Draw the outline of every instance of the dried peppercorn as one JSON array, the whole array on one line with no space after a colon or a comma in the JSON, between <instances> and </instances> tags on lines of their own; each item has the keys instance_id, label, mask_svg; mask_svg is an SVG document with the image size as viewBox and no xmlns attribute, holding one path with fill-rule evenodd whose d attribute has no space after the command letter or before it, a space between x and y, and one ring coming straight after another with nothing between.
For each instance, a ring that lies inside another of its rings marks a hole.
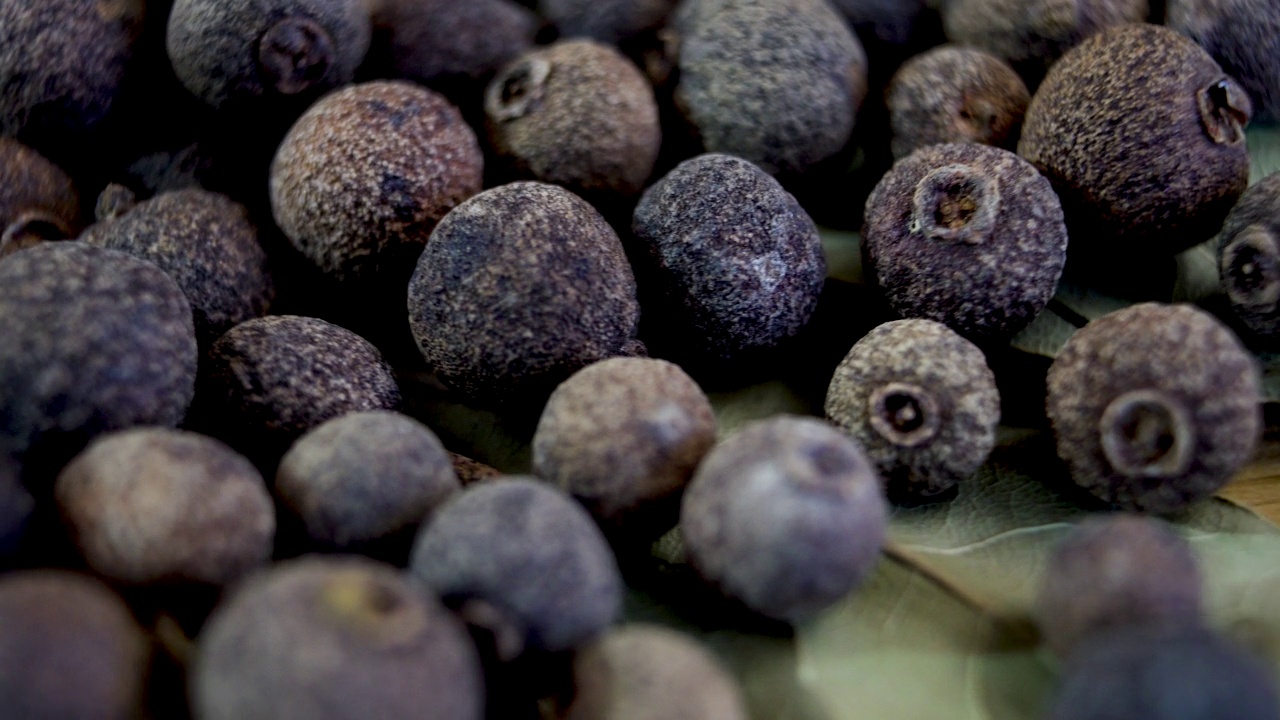
<instances>
[{"instance_id":1,"label":"dried peppercorn","mask_svg":"<svg viewBox=\"0 0 1280 720\"><path fill-rule=\"evenodd\" d=\"M1223 287L1236 314L1257 337L1265 343L1273 344L1280 339L1280 174L1272 174L1247 190L1227 217L1218 242L1218 262Z\"/></svg>"},{"instance_id":2,"label":"dried peppercorn","mask_svg":"<svg viewBox=\"0 0 1280 720\"><path fill-rule=\"evenodd\" d=\"M1227 74L1239 82L1252 99L1256 119L1265 122L1280 120L1280 60L1280 6L1266 0L1167 0L1165 21L1168 26L1190 37L1207 50Z\"/></svg>"}]
</instances>

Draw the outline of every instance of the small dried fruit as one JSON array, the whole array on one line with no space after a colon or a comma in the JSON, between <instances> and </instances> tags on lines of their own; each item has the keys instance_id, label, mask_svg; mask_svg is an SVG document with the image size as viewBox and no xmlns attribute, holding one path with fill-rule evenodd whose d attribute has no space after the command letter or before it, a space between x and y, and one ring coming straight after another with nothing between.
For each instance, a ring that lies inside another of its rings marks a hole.
<instances>
[{"instance_id":1,"label":"small dried fruit","mask_svg":"<svg viewBox=\"0 0 1280 720\"><path fill-rule=\"evenodd\" d=\"M73 181L65 172L32 149L8 137L0 137L0 257L47 240L60 240L75 237L81 225L79 197Z\"/></svg>"},{"instance_id":2,"label":"small dried fruit","mask_svg":"<svg viewBox=\"0 0 1280 720\"><path fill-rule=\"evenodd\" d=\"M1252 98L1256 119L1263 122L1274 122L1280 119L1280 7L1269 0L1166 0L1166 25L1196 40L1220 64L1224 72L1239 82Z\"/></svg>"},{"instance_id":3,"label":"small dried fruit","mask_svg":"<svg viewBox=\"0 0 1280 720\"><path fill-rule=\"evenodd\" d=\"M1265 178L1245 192L1236 206L1227 217L1218 242L1218 259L1223 287L1234 310L1249 329L1265 342L1273 343L1280 339L1280 173Z\"/></svg>"}]
</instances>

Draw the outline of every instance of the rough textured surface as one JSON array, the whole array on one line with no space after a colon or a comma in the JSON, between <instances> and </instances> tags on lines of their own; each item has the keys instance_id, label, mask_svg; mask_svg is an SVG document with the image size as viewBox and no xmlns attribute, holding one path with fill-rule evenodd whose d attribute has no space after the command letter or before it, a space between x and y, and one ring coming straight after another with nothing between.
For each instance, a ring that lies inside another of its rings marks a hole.
<instances>
[{"instance_id":1,"label":"rough textured surface","mask_svg":"<svg viewBox=\"0 0 1280 720\"><path fill-rule=\"evenodd\" d=\"M599 529L585 510L568 495L534 478L514 477L473 485L445 504L422 530L415 544L410 571L470 621L494 633L499 658L511 659L526 651L559 651L573 648L605 630L619 614L622 596L622 584L615 558Z\"/></svg>"},{"instance_id":2,"label":"rough textured surface","mask_svg":"<svg viewBox=\"0 0 1280 720\"><path fill-rule=\"evenodd\" d=\"M1207 50L1224 71L1239 82L1249 94L1258 120L1269 122L1280 120L1280 6L1270 0L1167 0L1166 24L1190 37Z\"/></svg>"},{"instance_id":3,"label":"rough textured surface","mask_svg":"<svg viewBox=\"0 0 1280 720\"><path fill-rule=\"evenodd\" d=\"M33 514L35 507L34 499L21 483L20 470L16 462L4 456L0 456L0 567L3 567L5 559L16 551Z\"/></svg>"},{"instance_id":4,"label":"rough textured surface","mask_svg":"<svg viewBox=\"0 0 1280 720\"><path fill-rule=\"evenodd\" d=\"M167 51L177 76L190 92L216 108L251 105L265 96L314 95L350 82L368 50L372 31L367 0L174 0L166 36Z\"/></svg>"},{"instance_id":5,"label":"rough textured surface","mask_svg":"<svg viewBox=\"0 0 1280 720\"><path fill-rule=\"evenodd\" d=\"M907 44L911 38L914 23L926 7L926 0L832 0L831 4L842 14L863 39L872 38L888 46L902 46Z\"/></svg>"},{"instance_id":6,"label":"rough textured surface","mask_svg":"<svg viewBox=\"0 0 1280 720\"><path fill-rule=\"evenodd\" d=\"M150 649L148 639L137 625L126 603L98 580L66 571L44 569L17 572L0 577L0 648L0 697L4 697L5 717L26 720L50 718L91 718L105 720L127 720L141 716Z\"/></svg>"},{"instance_id":7,"label":"rough textured surface","mask_svg":"<svg viewBox=\"0 0 1280 720\"><path fill-rule=\"evenodd\" d=\"M428 716L442 720L482 720L484 699L483 680L476 651L463 627L431 596L391 567L363 558L314 556L277 565L251 578L216 609L200 636L189 683L193 714L204 720L336 720L340 718L382 718L396 720Z\"/></svg>"},{"instance_id":8,"label":"rough textured surface","mask_svg":"<svg viewBox=\"0 0 1280 720\"><path fill-rule=\"evenodd\" d=\"M414 337L428 364L447 385L475 401L497 403L517 395L549 393L561 380L590 363L628 352L634 345L639 315L634 277L616 233L590 205L560 187L522 181L491 189L460 205L440 222L419 262L409 288L409 318Z\"/></svg>"},{"instance_id":9,"label":"rough textured surface","mask_svg":"<svg viewBox=\"0 0 1280 720\"><path fill-rule=\"evenodd\" d=\"M825 260L816 226L795 199L761 169L742 159L720 154L705 154L684 162L646 191L632 218L634 235L646 249L661 310L669 314L670 332L681 337L689 349L726 360L753 350L769 349L802 330L813 314L826 276Z\"/></svg>"},{"instance_id":10,"label":"rough textured surface","mask_svg":"<svg viewBox=\"0 0 1280 720\"><path fill-rule=\"evenodd\" d=\"M1109 632L1083 648L1064 669L1063 676L1045 717L1049 720L1117 720L1121 718L1142 718L1146 720L1275 720L1280 717L1280 708L1272 669L1227 640L1197 626L1177 631L1155 632L1138 627Z\"/></svg>"},{"instance_id":11,"label":"rough textured surface","mask_svg":"<svg viewBox=\"0 0 1280 720\"><path fill-rule=\"evenodd\" d=\"M311 107L290 130L272 162L270 185L273 216L291 243L324 272L339 279L407 276L437 222L453 207L482 189L483 158L475 135L456 108L435 92L401 81L377 81L346 88L330 94Z\"/></svg>"},{"instance_id":12,"label":"rough textured surface","mask_svg":"<svg viewBox=\"0 0 1280 720\"><path fill-rule=\"evenodd\" d=\"M975 142L1011 150L1015 149L1030 96L1025 84L1013 69L994 55L971 48L944 46L917 56L905 64L894 77L887 93L893 136L892 146L894 157L901 158L924 146L948 143Z\"/></svg>"},{"instance_id":13,"label":"rough textured surface","mask_svg":"<svg viewBox=\"0 0 1280 720\"><path fill-rule=\"evenodd\" d=\"M1049 178L1062 201L1072 237L1099 247L1170 255L1211 238L1249 181L1249 163L1243 128L1250 119L1250 102L1240 87L1197 44L1165 27L1133 24L1098 34L1062 58L1052 69L1028 108L1018 152Z\"/></svg>"},{"instance_id":14,"label":"rough textured surface","mask_svg":"<svg viewBox=\"0 0 1280 720\"><path fill-rule=\"evenodd\" d=\"M431 430L412 418L389 411L369 411L343 415L318 426L299 439L281 461L274 486L284 508L300 519L310 540L327 549L358 551L362 545L402 533L413 533L428 514L461 488L447 452Z\"/></svg>"},{"instance_id":15,"label":"rough textured surface","mask_svg":"<svg viewBox=\"0 0 1280 720\"><path fill-rule=\"evenodd\" d=\"M143 0L1 0L0 5L0 135L14 136L46 153L58 150L67 142L82 142L87 134L102 124L117 98L142 27Z\"/></svg>"},{"instance_id":16,"label":"rough textured surface","mask_svg":"<svg viewBox=\"0 0 1280 720\"><path fill-rule=\"evenodd\" d=\"M73 238L81 227L79 196L71 178L57 166L30 148L9 137L0 137L0 258L45 240Z\"/></svg>"},{"instance_id":17,"label":"rough textured surface","mask_svg":"<svg viewBox=\"0 0 1280 720\"><path fill-rule=\"evenodd\" d=\"M895 312L904 317L933 319L972 339L1008 339L1030 323L1052 298L1066 261L1067 237L1062 208L1049 183L1032 166L1010 152L974 143L929 146L898 162L880 182L867 201L864 252L878 284Z\"/></svg>"},{"instance_id":18,"label":"rough textured surface","mask_svg":"<svg viewBox=\"0 0 1280 720\"><path fill-rule=\"evenodd\" d=\"M1052 553L1032 611L1045 643L1060 657L1068 657L1082 643L1131 626L1189 627L1202 623L1201 576L1191 545L1161 521L1141 516L1120 514L1088 518L1068 534Z\"/></svg>"},{"instance_id":19,"label":"rough textured surface","mask_svg":"<svg viewBox=\"0 0 1280 720\"><path fill-rule=\"evenodd\" d=\"M677 4L678 0L538 0L538 10L559 30L561 37L586 37L602 42L616 45L627 41L643 33L659 29Z\"/></svg>"},{"instance_id":20,"label":"rough textured surface","mask_svg":"<svg viewBox=\"0 0 1280 720\"><path fill-rule=\"evenodd\" d=\"M85 230L80 239L91 244L122 251L156 264L175 280L191 304L197 337L202 347L206 347L234 325L266 313L274 294L272 279L268 271L266 254L258 242L258 234L244 207L221 195L197 189L166 193L144 202L118 217L103 220Z\"/></svg>"},{"instance_id":21,"label":"rough textured surface","mask_svg":"<svg viewBox=\"0 0 1280 720\"><path fill-rule=\"evenodd\" d=\"M815 615L857 587L874 570L886 532L886 505L877 473L857 443L829 425L816 419L782 416L749 424L721 443L705 458L684 496L679 522L690 563L713 585L761 615L794 623Z\"/></svg>"},{"instance_id":22,"label":"rough textured surface","mask_svg":"<svg viewBox=\"0 0 1280 720\"><path fill-rule=\"evenodd\" d=\"M679 41L673 44L679 76L675 99L685 117L696 130L706 151L735 154L753 162L772 174L800 172L840 151L850 138L859 106L867 92L866 57L861 45L841 16L824 0L685 0L672 22Z\"/></svg>"},{"instance_id":23,"label":"rough textured surface","mask_svg":"<svg viewBox=\"0 0 1280 720\"><path fill-rule=\"evenodd\" d=\"M950 40L959 44L981 48L1007 61L1034 84L1044 77L1045 71L1066 52L1094 34L1114 26L1145 21L1149 13L1148 0L948 0L941 5L945 31Z\"/></svg>"},{"instance_id":24,"label":"rough textured surface","mask_svg":"<svg viewBox=\"0 0 1280 720\"><path fill-rule=\"evenodd\" d=\"M296 316L271 316L247 321L230 330L212 346L208 357L209 381L207 398L221 419L221 428L237 441L286 447L312 427L348 412L396 408L401 395L392 370L374 346L356 334L321 320Z\"/></svg>"},{"instance_id":25,"label":"rough textured surface","mask_svg":"<svg viewBox=\"0 0 1280 720\"><path fill-rule=\"evenodd\" d=\"M825 399L826 416L856 439L875 465L891 500L916 501L942 493L974 473L986 460L994 446L996 430L1000 417L1000 398L995 378L981 350L943 325L930 320L902 320L881 325L855 344L836 370Z\"/></svg>"},{"instance_id":26,"label":"rough textured surface","mask_svg":"<svg viewBox=\"0 0 1280 720\"><path fill-rule=\"evenodd\" d=\"M612 47L588 40L567 40L526 53L505 68L488 84L485 106L490 142L504 164L503 170L513 177L559 184L587 199L637 196L652 173L661 144L661 129L653 89L638 67Z\"/></svg>"},{"instance_id":27,"label":"rough textured surface","mask_svg":"<svg viewBox=\"0 0 1280 720\"><path fill-rule=\"evenodd\" d=\"M61 465L98 433L138 425L175 426L182 420L194 394L197 348L189 304L174 281L154 265L119 252L77 243L50 243L18 252L0 261L0 377L0 441L1 449L27 456L22 462Z\"/></svg>"},{"instance_id":28,"label":"rough textured surface","mask_svg":"<svg viewBox=\"0 0 1280 720\"><path fill-rule=\"evenodd\" d=\"M532 446L534 474L561 487L585 505L608 532L615 531L652 540L676 524L678 517L678 499L697 466L716 441L717 425L711 404L697 384L676 365L662 360L643 358L614 358L588 366L560 385L551 396L538 423Z\"/></svg>"},{"instance_id":29,"label":"rough textured surface","mask_svg":"<svg viewBox=\"0 0 1280 720\"><path fill-rule=\"evenodd\" d=\"M1172 513L1213 494L1253 457L1262 429L1257 363L1232 332L1212 316L1192 306L1143 303L1102 317L1075 334L1056 358L1048 373L1048 411L1057 439L1058 454L1067 462L1073 481L1101 499L1122 508L1160 514Z\"/></svg>"},{"instance_id":30,"label":"rough textured surface","mask_svg":"<svg viewBox=\"0 0 1280 720\"><path fill-rule=\"evenodd\" d=\"M92 570L118 583L143 585L193 584L226 585L270 559L275 531L275 511L262 477L248 460L212 438L178 430L142 428L101 436L63 470L55 485L55 499L72 536Z\"/></svg>"},{"instance_id":31,"label":"rough textured surface","mask_svg":"<svg viewBox=\"0 0 1280 720\"><path fill-rule=\"evenodd\" d=\"M690 637L665 627L633 624L616 628L579 650L574 657L574 697L564 716L568 720L746 720L748 716L737 682L720 664L714 655Z\"/></svg>"},{"instance_id":32,"label":"rough textured surface","mask_svg":"<svg viewBox=\"0 0 1280 720\"><path fill-rule=\"evenodd\" d=\"M1222 283L1233 308L1249 329L1267 343L1280 342L1280 174L1272 174L1245 192L1226 220L1218 242L1218 257Z\"/></svg>"}]
</instances>

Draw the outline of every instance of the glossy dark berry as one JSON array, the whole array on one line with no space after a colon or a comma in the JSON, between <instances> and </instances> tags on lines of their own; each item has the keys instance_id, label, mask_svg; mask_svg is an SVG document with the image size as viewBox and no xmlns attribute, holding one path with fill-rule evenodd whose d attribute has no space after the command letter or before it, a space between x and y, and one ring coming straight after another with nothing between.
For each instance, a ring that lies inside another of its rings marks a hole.
<instances>
[{"instance_id":1,"label":"glossy dark berry","mask_svg":"<svg viewBox=\"0 0 1280 720\"><path fill-rule=\"evenodd\" d=\"M1262 427L1259 371L1254 357L1220 321L1194 306L1145 303L1114 312L1091 323L1071 337L1048 372L1048 412L1056 435L1058 453L1067 464L1074 482L1100 499L1124 509L1163 514L1175 512L1218 491L1254 454Z\"/></svg>"},{"instance_id":2,"label":"glossy dark berry","mask_svg":"<svg viewBox=\"0 0 1280 720\"><path fill-rule=\"evenodd\" d=\"M827 393L825 409L828 418L857 440L875 465L891 501L923 500L944 492L973 474L986 460L995 445L995 435L1000 416L1000 398L994 377L981 350L942 324L928 320L902 320L881 325L855 344L836 371Z\"/></svg>"},{"instance_id":3,"label":"glossy dark berry","mask_svg":"<svg viewBox=\"0 0 1280 720\"><path fill-rule=\"evenodd\" d=\"M1280 173L1265 178L1245 192L1237 205L1227 217L1218 241L1218 259L1223 289L1237 315L1251 331L1266 343L1274 343L1280 339Z\"/></svg>"},{"instance_id":4,"label":"glossy dark berry","mask_svg":"<svg viewBox=\"0 0 1280 720\"><path fill-rule=\"evenodd\" d=\"M82 223L79 196L73 181L64 171L32 149L8 137L0 137L0 257L47 240L69 239L77 235Z\"/></svg>"},{"instance_id":5,"label":"glossy dark berry","mask_svg":"<svg viewBox=\"0 0 1280 720\"><path fill-rule=\"evenodd\" d=\"M1264 122L1280 121L1280 6L1268 0L1167 0L1166 25L1190 37L1207 50L1227 74L1239 82L1252 99L1256 118Z\"/></svg>"},{"instance_id":6,"label":"glossy dark berry","mask_svg":"<svg viewBox=\"0 0 1280 720\"><path fill-rule=\"evenodd\" d=\"M975 143L928 146L899 161L877 186L867 201L863 250L878 284L895 312L904 317L940 321L971 340L1008 339L1029 324L1052 298L1065 264L1068 238L1061 207L1049 183L1032 166L1011 152Z\"/></svg>"},{"instance_id":7,"label":"glossy dark berry","mask_svg":"<svg viewBox=\"0 0 1280 720\"><path fill-rule=\"evenodd\" d=\"M886 504L876 471L856 442L833 427L816 419L782 416L746 425L715 448L700 466L684 495L680 525L689 562L705 579L729 597L765 616L790 622L802 621L825 609L858 586L876 566L886 530Z\"/></svg>"}]
</instances>

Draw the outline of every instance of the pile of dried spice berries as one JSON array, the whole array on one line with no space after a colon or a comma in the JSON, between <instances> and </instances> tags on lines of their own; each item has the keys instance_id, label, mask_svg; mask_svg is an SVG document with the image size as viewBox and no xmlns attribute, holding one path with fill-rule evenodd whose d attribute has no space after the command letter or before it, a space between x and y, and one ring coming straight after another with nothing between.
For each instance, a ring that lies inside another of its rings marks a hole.
<instances>
[{"instance_id":1,"label":"pile of dried spice berries","mask_svg":"<svg viewBox=\"0 0 1280 720\"><path fill-rule=\"evenodd\" d=\"M1256 456L1265 427L1258 353L1280 347L1280 178L1251 181L1246 126L1280 118L1280 4L1262 0L583 0L0 0L0 715L9 718L743 719L762 716L727 665L691 634L634 619L628 598L657 598L676 617L713 617L731 631L785 636L864 588L878 566L897 507L954 502L992 454L1000 425L1038 428L1057 445L1044 474L1070 478L1089 512L1050 558L1032 615L1059 675L1042 715L1057 720L1280 719L1274 670L1206 619L1203 567L1165 519L1213 496ZM1019 338L1067 285L1140 300L1080 326L1038 370L1014 369ZM1214 304L1168 304L1156 290L1180 251L1213 247L1221 280ZM753 412L729 425L720 398L765 382L785 382L808 414ZM857 253L838 247L818 226L862 233Z\"/></svg>"}]
</instances>

